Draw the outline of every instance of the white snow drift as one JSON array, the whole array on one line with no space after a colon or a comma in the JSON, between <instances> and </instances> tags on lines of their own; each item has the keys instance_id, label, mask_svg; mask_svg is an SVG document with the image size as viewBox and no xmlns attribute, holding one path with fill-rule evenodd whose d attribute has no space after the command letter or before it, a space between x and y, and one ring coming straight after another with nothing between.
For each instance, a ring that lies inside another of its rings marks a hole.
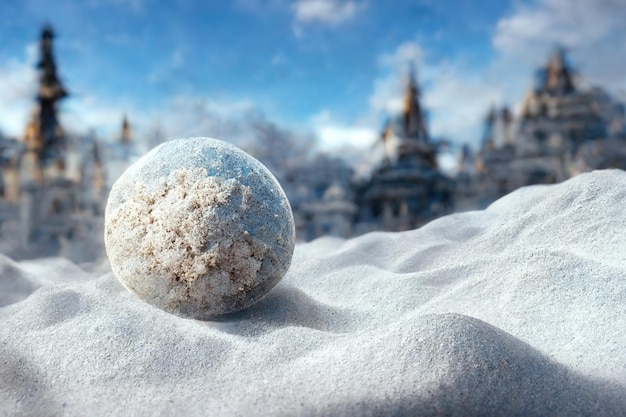
<instances>
[{"instance_id":1,"label":"white snow drift","mask_svg":"<svg viewBox=\"0 0 626 417\"><path fill-rule=\"evenodd\" d=\"M559 185L526 187L503 198L485 210L451 215L406 233L373 233L352 240L322 239L297 247L289 273L257 306L217 321L185 320L148 305L123 289L110 271L88 272L67 261L56 259L17 263L0 257L0 394L0 415L351 415L437 415L626 416L626 172L604 171L581 175Z\"/></svg>"}]
</instances>

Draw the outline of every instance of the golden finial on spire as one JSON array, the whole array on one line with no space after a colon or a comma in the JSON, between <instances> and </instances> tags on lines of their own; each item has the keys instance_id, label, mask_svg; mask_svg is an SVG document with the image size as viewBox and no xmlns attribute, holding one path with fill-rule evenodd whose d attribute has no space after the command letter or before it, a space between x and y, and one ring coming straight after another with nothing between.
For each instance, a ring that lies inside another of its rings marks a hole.
<instances>
[{"instance_id":1,"label":"golden finial on spire","mask_svg":"<svg viewBox=\"0 0 626 417\"><path fill-rule=\"evenodd\" d=\"M409 78L404 100L404 109L403 114L405 130L405 135L410 138L414 138L420 140L428 141L428 137L419 100L419 90L416 81L414 65L411 62L409 69Z\"/></svg>"}]
</instances>

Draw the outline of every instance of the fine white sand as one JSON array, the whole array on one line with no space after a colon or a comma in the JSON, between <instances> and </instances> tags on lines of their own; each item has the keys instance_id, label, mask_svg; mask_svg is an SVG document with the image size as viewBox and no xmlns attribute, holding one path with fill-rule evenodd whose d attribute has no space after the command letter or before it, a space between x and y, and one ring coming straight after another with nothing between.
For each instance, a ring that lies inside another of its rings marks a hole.
<instances>
[{"instance_id":1,"label":"fine white sand","mask_svg":"<svg viewBox=\"0 0 626 417\"><path fill-rule=\"evenodd\" d=\"M68 261L55 259L16 263L1 256L0 265L0 415L146 415L183 415L372 416L377 415L626 416L626 172L603 171L579 176L559 185L527 187L506 196L485 210L447 216L417 230L401 233L373 233L348 241L327 238L297 247L290 271L259 305L217 321L198 321L179 318L142 302L124 289L104 264L89 273Z\"/></svg>"}]
</instances>

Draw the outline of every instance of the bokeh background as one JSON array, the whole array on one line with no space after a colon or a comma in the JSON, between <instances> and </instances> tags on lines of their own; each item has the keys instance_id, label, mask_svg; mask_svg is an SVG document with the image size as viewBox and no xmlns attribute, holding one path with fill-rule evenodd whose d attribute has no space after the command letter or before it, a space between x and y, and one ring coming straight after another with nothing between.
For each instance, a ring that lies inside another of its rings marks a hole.
<instances>
[{"instance_id":1,"label":"bokeh background","mask_svg":"<svg viewBox=\"0 0 626 417\"><path fill-rule=\"evenodd\" d=\"M442 1L306 0L162 1L152 0L0 1L0 146L3 176L0 206L0 251L16 258L63 255L82 261L102 257L100 225L107 189L130 163L153 146L175 137L210 136L237 144L264 162L276 175L290 197L301 242L325 235L350 237L374 230L399 231L417 227L436 217L454 211L484 207L497 198L523 185L558 182L593 168L626 168L623 102L626 95L626 0ZM56 83L69 93L51 100L58 129L49 138L44 131L42 91ZM41 33L49 27L57 81L45 81Z\"/></svg>"}]
</instances>

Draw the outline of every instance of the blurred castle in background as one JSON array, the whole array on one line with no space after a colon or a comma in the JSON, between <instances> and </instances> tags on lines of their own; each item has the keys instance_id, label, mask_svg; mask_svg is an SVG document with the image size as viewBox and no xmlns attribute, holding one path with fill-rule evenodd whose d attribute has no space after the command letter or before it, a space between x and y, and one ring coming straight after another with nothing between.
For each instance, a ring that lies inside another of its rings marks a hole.
<instances>
[{"instance_id":1,"label":"blurred castle in background","mask_svg":"<svg viewBox=\"0 0 626 417\"><path fill-rule=\"evenodd\" d=\"M53 50L54 33L51 27L44 27L40 41L39 84L32 116L21 138L0 137L0 252L15 258L27 258L62 255L78 262L95 259L102 255L103 247L101 242L103 210L107 193L105 156L114 156L113 160L128 164L133 153L128 122L124 118L121 142L105 149L92 132L83 136L67 134L60 124L58 116L58 103L69 95L58 76Z\"/></svg>"},{"instance_id":2,"label":"blurred castle in background","mask_svg":"<svg viewBox=\"0 0 626 417\"><path fill-rule=\"evenodd\" d=\"M405 94L403 112L387 121L381 136L385 152L385 157L380 166L376 167L367 181L355 184L356 203L358 207L355 228L357 234L375 230L398 231L413 229L434 218L449 212L452 208L453 181L440 172L437 161L437 150L430 138L419 99L419 92L413 71L411 69Z\"/></svg>"},{"instance_id":3,"label":"blurred castle in background","mask_svg":"<svg viewBox=\"0 0 626 417\"><path fill-rule=\"evenodd\" d=\"M438 149L442 144L430 137L415 75L411 69L405 92L403 111L385 122L379 145L384 148L384 157L367 178L355 178L353 171L343 159L322 154L309 155L270 123L260 121L256 127L257 143L247 151L267 165L281 183L292 205L299 241L306 241L325 235L349 237L376 230L401 231L416 228L435 218L453 211L482 208L507 193L526 185L556 183L585 171L606 168L626 168L626 122L623 107L600 88L580 88L577 75L568 62L564 51L559 49L552 54L546 66L539 71L535 85L522 101L518 115L506 107L490 109L486 118L481 147L476 151L465 145L459 153L457 176L445 176L438 165ZM69 95L58 76L53 51L53 30L46 26L40 39L39 86L32 117L21 138L0 137L0 252L17 259L61 255L78 262L98 259L103 253L103 212L110 183L138 157L128 120L124 117L118 141L100 141L92 131L83 135L66 133L59 121L57 104Z\"/></svg>"},{"instance_id":4,"label":"blurred castle in background","mask_svg":"<svg viewBox=\"0 0 626 417\"><path fill-rule=\"evenodd\" d=\"M353 179L350 170L327 184L321 198L310 202L301 207L293 206L297 227L297 236L304 240L311 240L319 236L330 235L341 237L348 237L378 230L399 231L412 229L434 218L449 212L452 208L453 180L443 175L438 168L436 147L430 139L419 99L419 90L411 71L404 99L403 113L388 120L381 135L385 153L384 159L366 179ZM337 181L341 176L348 180Z\"/></svg>"},{"instance_id":5,"label":"blurred castle in background","mask_svg":"<svg viewBox=\"0 0 626 417\"><path fill-rule=\"evenodd\" d=\"M539 69L535 87L523 99L519 116L515 118L508 108L492 109L486 119L482 147L476 158L475 170L461 169L465 182L465 191L480 197L482 206L522 186L533 184L547 184L560 182L579 173L596 169L613 168L626 169L626 143L624 106L614 100L601 88L580 89L577 85L577 76L569 64L563 48L553 52L545 68ZM466 162L472 155L468 152L465 156Z\"/></svg>"},{"instance_id":6,"label":"blurred castle in background","mask_svg":"<svg viewBox=\"0 0 626 417\"><path fill-rule=\"evenodd\" d=\"M623 104L617 102L603 89L596 87L584 89L578 86L578 76L568 62L564 50L559 48L552 53L546 66L538 71L535 85L524 98L518 117L507 107L490 109L486 118L481 147L476 153L466 144L459 154L457 175L452 178L445 176L437 165L437 144L430 139L420 104L418 88L411 70L405 96L403 113L387 122L380 137L387 155L368 180L353 182L351 188L340 191L333 189L332 195L344 195L344 200L318 205L324 227L320 229L318 217L312 215L299 235L307 240L326 234L347 237L374 230L401 231L418 227L435 218L450 212L483 208L500 197L516 189L527 185L556 183L586 171L611 168L626 169L626 122Z\"/></svg>"}]
</instances>

